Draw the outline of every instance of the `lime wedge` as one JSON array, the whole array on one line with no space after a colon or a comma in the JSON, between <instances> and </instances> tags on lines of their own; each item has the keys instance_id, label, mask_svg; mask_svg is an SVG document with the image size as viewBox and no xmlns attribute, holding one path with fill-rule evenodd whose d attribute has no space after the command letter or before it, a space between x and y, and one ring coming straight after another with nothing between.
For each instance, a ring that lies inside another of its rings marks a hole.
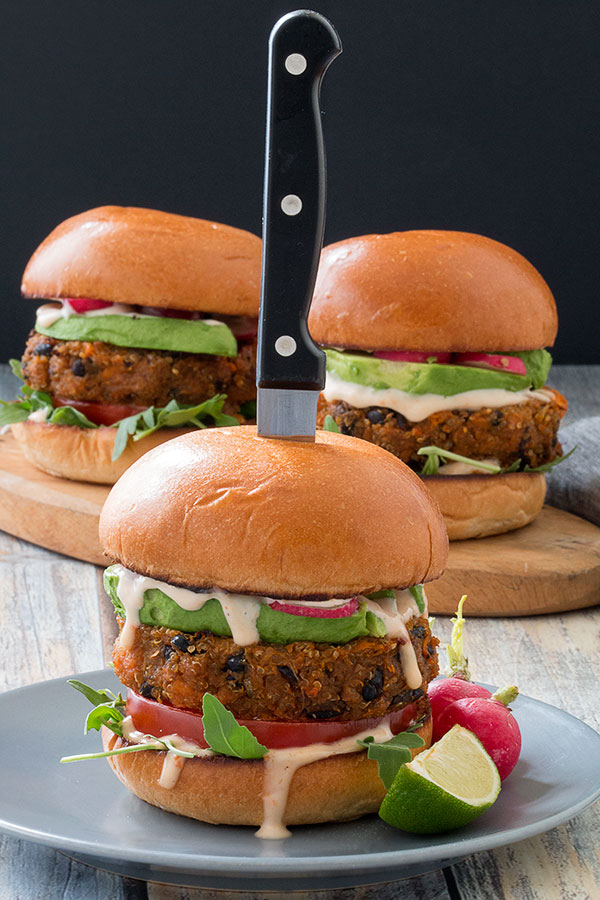
<instances>
[{"instance_id":1,"label":"lime wedge","mask_svg":"<svg viewBox=\"0 0 600 900\"><path fill-rule=\"evenodd\" d=\"M486 811L495 801L502 785L496 766L476 736L463 726L455 725L444 737L429 749L418 754L413 761L401 766L380 808L379 815L388 824L411 833L438 833L464 826Z\"/></svg>"}]
</instances>

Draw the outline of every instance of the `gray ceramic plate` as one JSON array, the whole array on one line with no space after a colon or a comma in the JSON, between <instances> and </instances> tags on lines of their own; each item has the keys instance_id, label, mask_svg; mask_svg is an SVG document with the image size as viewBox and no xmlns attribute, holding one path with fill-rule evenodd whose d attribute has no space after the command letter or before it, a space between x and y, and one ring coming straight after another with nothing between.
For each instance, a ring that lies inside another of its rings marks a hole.
<instances>
[{"instance_id":1,"label":"gray ceramic plate","mask_svg":"<svg viewBox=\"0 0 600 900\"><path fill-rule=\"evenodd\" d=\"M11 736L0 748L0 831L56 848L84 862L127 876L168 883L234 890L308 890L382 883L436 869L475 852L498 847L544 832L576 815L600 795L600 735L579 720L542 702L520 696L514 710L524 737L522 756L492 809L467 828L441 836L412 836L396 831L373 816L345 824L296 827L292 838L282 841L261 841L254 836L254 829L207 825L160 811L129 794L102 760L59 765L60 756L91 751L100 740L96 733L83 737L82 724L89 705L60 678L0 695L0 719ZM76 676L93 686L120 689L114 675L106 670Z\"/></svg>"}]
</instances>

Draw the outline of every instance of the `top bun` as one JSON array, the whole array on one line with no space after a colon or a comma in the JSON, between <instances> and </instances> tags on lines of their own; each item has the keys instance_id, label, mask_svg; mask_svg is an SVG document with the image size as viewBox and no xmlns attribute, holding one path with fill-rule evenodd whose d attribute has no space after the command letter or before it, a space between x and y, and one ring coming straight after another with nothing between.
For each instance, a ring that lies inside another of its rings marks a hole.
<instances>
[{"instance_id":1,"label":"top bun","mask_svg":"<svg viewBox=\"0 0 600 900\"><path fill-rule=\"evenodd\" d=\"M342 597L389 588L403 588L439 577L446 563L448 543L444 524L437 505L416 475L393 455L370 443L334 433L317 432L315 443L260 438L253 427L232 427L190 433L151 450L129 468L111 490L100 517L100 540L106 554L130 569L164 581L192 587L219 587L229 591L276 597Z\"/></svg>"},{"instance_id":2,"label":"top bun","mask_svg":"<svg viewBox=\"0 0 600 900\"><path fill-rule=\"evenodd\" d=\"M309 321L310 332L317 342L334 347L376 350L460 351L521 351L553 346L557 331L557 314L553 295L543 278L523 256L501 243L479 235L447 231L409 231L352 238L326 247L322 253Z\"/></svg>"},{"instance_id":3,"label":"top bun","mask_svg":"<svg viewBox=\"0 0 600 900\"><path fill-rule=\"evenodd\" d=\"M148 209L106 206L87 211L66 220L56 227L37 249L29 261L23 277L22 292L25 296L40 298L85 298L166 308L212 312L228 315L258 316L260 292L261 240L249 232L218 223Z\"/></svg>"}]
</instances>

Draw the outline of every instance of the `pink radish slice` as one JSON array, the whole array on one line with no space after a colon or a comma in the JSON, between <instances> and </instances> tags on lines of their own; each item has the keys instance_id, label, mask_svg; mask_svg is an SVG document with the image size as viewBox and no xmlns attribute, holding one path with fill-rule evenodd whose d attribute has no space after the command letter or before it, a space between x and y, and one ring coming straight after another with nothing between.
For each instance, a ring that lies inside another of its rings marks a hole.
<instances>
[{"instance_id":1,"label":"pink radish slice","mask_svg":"<svg viewBox=\"0 0 600 900\"><path fill-rule=\"evenodd\" d=\"M372 355L376 358L384 359L392 361L426 363L433 360L439 364L448 363L451 357L451 352L437 352L433 351L429 352L413 351L407 350L405 351L374 351Z\"/></svg>"},{"instance_id":2,"label":"pink radish slice","mask_svg":"<svg viewBox=\"0 0 600 900\"><path fill-rule=\"evenodd\" d=\"M491 698L492 694L489 690L461 677L453 676L446 678L439 678L428 685L428 696L431 705L433 729L433 742L439 740L445 732L439 731L438 722L447 707L461 699L469 697Z\"/></svg>"},{"instance_id":3,"label":"pink radish slice","mask_svg":"<svg viewBox=\"0 0 600 900\"><path fill-rule=\"evenodd\" d=\"M355 613L358 608L358 599L354 596L343 605L337 607L307 606L279 601L272 601L269 605L273 610L293 615L308 617L327 618L340 618L349 616Z\"/></svg>"},{"instance_id":4,"label":"pink radish slice","mask_svg":"<svg viewBox=\"0 0 600 900\"><path fill-rule=\"evenodd\" d=\"M151 306L140 306L140 312L145 315L152 315L161 317L196 320L204 318L203 313L196 311L173 309Z\"/></svg>"},{"instance_id":5,"label":"pink radish slice","mask_svg":"<svg viewBox=\"0 0 600 900\"><path fill-rule=\"evenodd\" d=\"M109 307L114 304L111 302L94 299L80 298L72 299L74 298L65 298L64 302L68 302L75 312L81 314L89 311L101 309Z\"/></svg>"},{"instance_id":6,"label":"pink radish slice","mask_svg":"<svg viewBox=\"0 0 600 900\"><path fill-rule=\"evenodd\" d=\"M458 365L475 367L503 371L509 373L520 375L526 375L527 371L524 362L518 357L497 354L479 353L458 353L454 355L454 362Z\"/></svg>"},{"instance_id":7,"label":"pink radish slice","mask_svg":"<svg viewBox=\"0 0 600 900\"><path fill-rule=\"evenodd\" d=\"M448 705L437 721L439 739L456 724L465 727L477 736L496 765L502 781L510 774L517 762L521 751L521 735L519 727L510 709L502 703L490 697L465 697Z\"/></svg>"}]
</instances>

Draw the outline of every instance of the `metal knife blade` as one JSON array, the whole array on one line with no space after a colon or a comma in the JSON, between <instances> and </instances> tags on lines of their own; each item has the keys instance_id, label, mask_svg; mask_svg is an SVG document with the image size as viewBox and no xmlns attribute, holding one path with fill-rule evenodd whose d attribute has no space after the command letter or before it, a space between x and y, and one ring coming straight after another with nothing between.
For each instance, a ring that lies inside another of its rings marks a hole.
<instances>
[{"instance_id":1,"label":"metal knife blade","mask_svg":"<svg viewBox=\"0 0 600 900\"><path fill-rule=\"evenodd\" d=\"M325 354L312 340L308 331L307 321L322 246L325 216L325 161L319 101L319 90L326 68L341 51L341 42L333 26L321 14L299 9L281 18L272 29L269 44L269 73L263 223L263 257L257 364L257 429L261 436L314 441L318 396L325 383Z\"/></svg>"}]
</instances>

